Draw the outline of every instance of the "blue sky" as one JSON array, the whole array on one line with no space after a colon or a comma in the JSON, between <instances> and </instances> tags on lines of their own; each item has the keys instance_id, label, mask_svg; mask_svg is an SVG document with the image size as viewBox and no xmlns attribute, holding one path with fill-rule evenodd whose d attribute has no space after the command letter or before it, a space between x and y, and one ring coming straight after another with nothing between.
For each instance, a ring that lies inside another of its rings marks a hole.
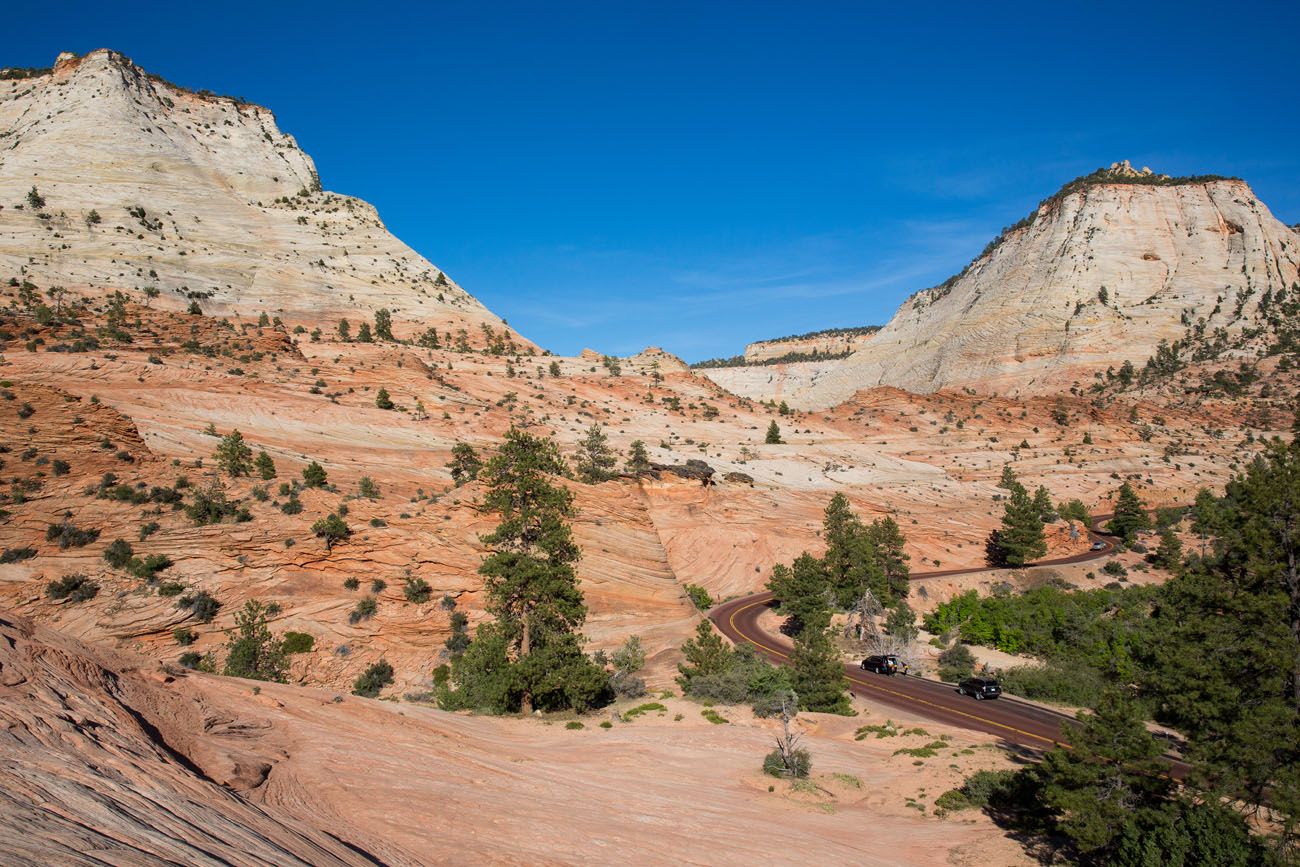
<instances>
[{"instance_id":1,"label":"blue sky","mask_svg":"<svg viewBox=\"0 0 1300 867\"><path fill-rule=\"evenodd\" d=\"M532 339L558 352L632 352L654 343L692 360L736 353L750 340L827 327L885 322L904 297L957 271L996 233L1066 181L1119 158L1174 174L1214 173L1242 175L1283 221L1300 222L1299 3L1133 3L605 2L372 4L228 3L201 12L184 4L28 3L7 11L0 65L47 66L60 50L116 49L179 84L243 96L268 106L316 160L325 187L375 203L388 227Z\"/></svg>"}]
</instances>

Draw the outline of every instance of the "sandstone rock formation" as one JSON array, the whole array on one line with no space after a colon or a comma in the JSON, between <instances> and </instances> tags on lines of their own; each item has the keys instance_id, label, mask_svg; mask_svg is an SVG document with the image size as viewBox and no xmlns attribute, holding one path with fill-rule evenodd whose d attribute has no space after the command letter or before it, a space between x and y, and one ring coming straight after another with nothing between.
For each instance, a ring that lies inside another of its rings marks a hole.
<instances>
[{"instance_id":1,"label":"sandstone rock formation","mask_svg":"<svg viewBox=\"0 0 1300 867\"><path fill-rule=\"evenodd\" d=\"M838 356L861 349L879 329L876 325L858 328L836 328L783 338L753 342L746 346L743 357L746 363L755 364L794 355Z\"/></svg>"},{"instance_id":2,"label":"sandstone rock formation","mask_svg":"<svg viewBox=\"0 0 1300 867\"><path fill-rule=\"evenodd\" d=\"M23 273L37 285L81 289L159 290L158 305L182 310L194 299L210 314L256 317L261 310L291 325L332 329L340 317L367 322L380 307L391 311L396 332L407 337L431 325L466 330L477 344L482 324L507 332L501 321L436 267L388 233L373 207L356 198L323 191L313 162L277 124L270 110L237 99L189 91L150 75L117 52L102 49L81 57L64 53L49 73L0 83L0 272ZM44 203L37 206L25 200L33 187Z\"/></svg>"},{"instance_id":3,"label":"sandstone rock formation","mask_svg":"<svg viewBox=\"0 0 1300 867\"><path fill-rule=\"evenodd\" d=\"M887 325L858 351L840 363L793 365L774 371L726 368L704 373L737 394L765 398L779 397L798 407L825 407L846 399L860 389L889 385L923 393L956 386L1003 394L1050 394L1091 385L1095 374L1130 362L1140 368L1161 343L1220 333L1228 346L1261 324L1261 301L1291 290L1300 268L1300 238L1274 217L1242 180L1219 178L1172 179L1118 164L1067 185L1022 222L1008 229L956 277L909 297Z\"/></svg>"}]
</instances>

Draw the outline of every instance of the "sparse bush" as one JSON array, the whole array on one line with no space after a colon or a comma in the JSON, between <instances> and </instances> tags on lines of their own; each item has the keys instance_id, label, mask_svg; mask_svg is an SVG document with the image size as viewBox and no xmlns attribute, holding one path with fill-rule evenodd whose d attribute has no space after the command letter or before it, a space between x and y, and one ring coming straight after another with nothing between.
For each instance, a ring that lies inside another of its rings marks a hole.
<instances>
[{"instance_id":1,"label":"sparse bush","mask_svg":"<svg viewBox=\"0 0 1300 867\"><path fill-rule=\"evenodd\" d=\"M353 686L352 694L364 697L375 697L385 687L394 682L394 671L391 665L384 660L380 661L369 666L362 675L357 678Z\"/></svg>"},{"instance_id":2,"label":"sparse bush","mask_svg":"<svg viewBox=\"0 0 1300 867\"><path fill-rule=\"evenodd\" d=\"M763 772L772 776L804 779L809 776L811 769L811 757L807 749L797 749L792 752L787 763L787 758L783 756L779 749L775 749L766 755L763 764Z\"/></svg>"},{"instance_id":3,"label":"sparse bush","mask_svg":"<svg viewBox=\"0 0 1300 867\"><path fill-rule=\"evenodd\" d=\"M354 577L346 578L343 583L344 588L348 590L355 590L359 588L360 583L358 578Z\"/></svg>"},{"instance_id":4,"label":"sparse bush","mask_svg":"<svg viewBox=\"0 0 1300 867\"><path fill-rule=\"evenodd\" d=\"M97 595L99 588L98 584L83 574L74 572L48 584L46 588L46 595L52 599L59 600L66 599L70 602L75 603L86 601Z\"/></svg>"},{"instance_id":5,"label":"sparse bush","mask_svg":"<svg viewBox=\"0 0 1300 867\"><path fill-rule=\"evenodd\" d=\"M372 596L367 596L360 600L349 615L349 623L355 625L363 620L367 620L373 617L377 612L377 600Z\"/></svg>"},{"instance_id":6,"label":"sparse bush","mask_svg":"<svg viewBox=\"0 0 1300 867\"><path fill-rule=\"evenodd\" d=\"M183 596L178 600L177 607L183 609L188 609L198 622L207 623L213 621L222 604L207 591L199 591L196 593Z\"/></svg>"},{"instance_id":7,"label":"sparse bush","mask_svg":"<svg viewBox=\"0 0 1300 867\"><path fill-rule=\"evenodd\" d=\"M124 569L130 562L134 553L132 547L124 539L116 539L106 548L103 554L103 559L113 568Z\"/></svg>"},{"instance_id":8,"label":"sparse bush","mask_svg":"<svg viewBox=\"0 0 1300 867\"><path fill-rule=\"evenodd\" d=\"M173 630L173 637L177 644L181 646L188 646L194 643L198 637L198 633L187 627L178 627Z\"/></svg>"},{"instance_id":9,"label":"sparse bush","mask_svg":"<svg viewBox=\"0 0 1300 867\"><path fill-rule=\"evenodd\" d=\"M939 664L938 675L942 681L952 683L957 682L971 675L975 664L974 656L966 645L957 643L941 653L938 660Z\"/></svg>"},{"instance_id":10,"label":"sparse bush","mask_svg":"<svg viewBox=\"0 0 1300 867\"><path fill-rule=\"evenodd\" d=\"M18 548L6 548L0 555L0 564L7 564L19 562L29 559L34 558L38 553L36 549L29 547L20 547Z\"/></svg>"},{"instance_id":11,"label":"sparse bush","mask_svg":"<svg viewBox=\"0 0 1300 867\"><path fill-rule=\"evenodd\" d=\"M404 583L403 591L406 599L412 603L421 604L428 602L431 596L432 589L428 583L423 579L419 577L408 577Z\"/></svg>"},{"instance_id":12,"label":"sparse bush","mask_svg":"<svg viewBox=\"0 0 1300 867\"><path fill-rule=\"evenodd\" d=\"M98 539L100 531L96 529L79 529L66 518L62 523L48 525L46 533L46 541L57 542L60 549L65 549L84 546Z\"/></svg>"},{"instance_id":13,"label":"sparse bush","mask_svg":"<svg viewBox=\"0 0 1300 867\"><path fill-rule=\"evenodd\" d=\"M305 485L310 488L320 488L326 486L327 482L327 474L323 467L316 461L312 461L303 469L302 474Z\"/></svg>"}]
</instances>

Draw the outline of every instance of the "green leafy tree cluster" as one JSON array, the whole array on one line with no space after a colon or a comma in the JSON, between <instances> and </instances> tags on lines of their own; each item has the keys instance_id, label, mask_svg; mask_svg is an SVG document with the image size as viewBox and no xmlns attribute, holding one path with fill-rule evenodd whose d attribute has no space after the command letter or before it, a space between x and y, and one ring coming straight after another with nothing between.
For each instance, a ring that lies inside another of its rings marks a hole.
<instances>
[{"instance_id":1,"label":"green leafy tree cluster","mask_svg":"<svg viewBox=\"0 0 1300 867\"><path fill-rule=\"evenodd\" d=\"M748 643L734 647L725 642L709 620L705 619L697 624L696 633L681 648L685 660L678 665L677 682L687 696L729 704L749 703L762 713L772 697L790 689L790 669L774 667L758 656Z\"/></svg>"}]
</instances>

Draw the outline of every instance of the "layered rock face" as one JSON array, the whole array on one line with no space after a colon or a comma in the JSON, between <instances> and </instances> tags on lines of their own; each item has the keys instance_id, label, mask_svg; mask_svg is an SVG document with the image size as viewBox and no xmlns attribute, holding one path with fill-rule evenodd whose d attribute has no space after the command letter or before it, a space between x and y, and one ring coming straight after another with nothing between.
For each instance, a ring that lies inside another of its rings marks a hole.
<instances>
[{"instance_id":1,"label":"layered rock face","mask_svg":"<svg viewBox=\"0 0 1300 867\"><path fill-rule=\"evenodd\" d=\"M436 324L477 334L483 322L501 330L502 322L428 261L387 232L373 207L358 199L322 191L313 162L277 124L270 110L231 98L191 92L150 75L116 52L99 50L82 57L64 54L49 74L0 83L0 273L23 273L37 285L160 290L159 305L183 307L197 299L205 312L232 316L258 309L310 328L346 316L367 321L378 308L389 308L399 334ZM26 200L33 186L44 204Z\"/></svg>"},{"instance_id":2,"label":"layered rock face","mask_svg":"<svg viewBox=\"0 0 1300 867\"><path fill-rule=\"evenodd\" d=\"M805 335L753 342L746 346L744 356L746 363L754 364L791 355L806 355L835 356L855 351L863 347L879 328L864 328L836 329Z\"/></svg>"},{"instance_id":3,"label":"layered rock face","mask_svg":"<svg viewBox=\"0 0 1300 867\"><path fill-rule=\"evenodd\" d=\"M833 405L866 388L889 385L920 393L961 386L1001 394L1049 394L1091 384L1096 373L1129 361L1140 368L1161 342L1185 339L1199 326L1202 335L1227 334L1228 344L1259 323L1260 301L1296 284L1300 258L1300 237L1271 214L1243 181L1230 179L1158 180L1119 164L1046 200L1032 216L1007 232L957 277L910 297L885 327L844 362L816 367L801 365L758 373L733 368L706 372L725 387L753 397L780 396L792 405L813 409Z\"/></svg>"}]
</instances>

